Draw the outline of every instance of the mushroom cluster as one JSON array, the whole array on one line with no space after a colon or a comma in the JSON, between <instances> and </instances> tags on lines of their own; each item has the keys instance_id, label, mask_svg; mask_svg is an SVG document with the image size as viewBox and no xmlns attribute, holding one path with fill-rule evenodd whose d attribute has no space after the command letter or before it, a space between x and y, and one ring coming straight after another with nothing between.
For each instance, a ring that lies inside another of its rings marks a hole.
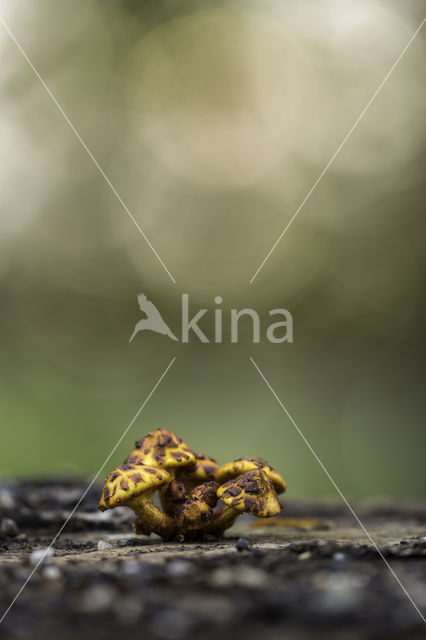
<instances>
[{"instance_id":1,"label":"mushroom cluster","mask_svg":"<svg viewBox=\"0 0 426 640\"><path fill-rule=\"evenodd\" d=\"M131 507L137 517L132 526L137 534L158 534L164 541L175 540L182 541L199 539L206 535L221 536L235 521L240 514L245 513L264 518L277 515L281 509L277 494L284 492L287 486L280 474L262 459L257 457L245 457L219 466L215 460L207 455L195 453L175 433L160 429L156 429L137 442L134 449L121 466L112 471L106 479L99 505L101 511L121 506ZM154 503L153 496L158 491L161 508Z\"/></svg>"}]
</instances>

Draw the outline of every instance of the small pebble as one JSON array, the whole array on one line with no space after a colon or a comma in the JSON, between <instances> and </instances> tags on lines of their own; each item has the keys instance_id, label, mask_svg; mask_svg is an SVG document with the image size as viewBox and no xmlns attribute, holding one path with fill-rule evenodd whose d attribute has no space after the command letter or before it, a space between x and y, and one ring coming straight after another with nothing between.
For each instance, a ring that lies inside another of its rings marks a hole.
<instances>
[{"instance_id":1,"label":"small pebble","mask_svg":"<svg viewBox=\"0 0 426 640\"><path fill-rule=\"evenodd\" d=\"M134 597L130 597L128 593L125 598L117 598L112 605L115 614L119 619L121 624L126 626L134 624L144 611L145 606L141 601L139 595L136 593Z\"/></svg>"},{"instance_id":2,"label":"small pebble","mask_svg":"<svg viewBox=\"0 0 426 640\"><path fill-rule=\"evenodd\" d=\"M130 559L124 561L121 568L123 575L128 576L134 575L138 574L141 570L141 563L140 563L135 559Z\"/></svg>"},{"instance_id":3,"label":"small pebble","mask_svg":"<svg viewBox=\"0 0 426 640\"><path fill-rule=\"evenodd\" d=\"M117 594L115 589L112 585L104 584L90 585L83 593L81 600L77 607L81 610L87 612L98 612L109 609L116 599Z\"/></svg>"},{"instance_id":4,"label":"small pebble","mask_svg":"<svg viewBox=\"0 0 426 640\"><path fill-rule=\"evenodd\" d=\"M337 562L343 562L345 559L346 561L346 555L343 553L341 552L337 552L333 554L332 559Z\"/></svg>"},{"instance_id":5,"label":"small pebble","mask_svg":"<svg viewBox=\"0 0 426 640\"><path fill-rule=\"evenodd\" d=\"M303 561L306 560L310 559L312 555L310 551L306 551L299 554L298 559Z\"/></svg>"},{"instance_id":6,"label":"small pebble","mask_svg":"<svg viewBox=\"0 0 426 640\"><path fill-rule=\"evenodd\" d=\"M52 564L47 566L43 568L42 574L44 578L48 580L55 581L61 578L62 575L60 569L56 566Z\"/></svg>"},{"instance_id":7,"label":"small pebble","mask_svg":"<svg viewBox=\"0 0 426 640\"><path fill-rule=\"evenodd\" d=\"M25 566L19 565L15 567L14 567L12 572L13 576L13 579L20 582L25 582L31 573L31 571L28 566Z\"/></svg>"},{"instance_id":8,"label":"small pebble","mask_svg":"<svg viewBox=\"0 0 426 640\"><path fill-rule=\"evenodd\" d=\"M250 551L252 548L252 546L249 540L245 538L240 538L237 542L235 546L238 552L246 551Z\"/></svg>"},{"instance_id":9,"label":"small pebble","mask_svg":"<svg viewBox=\"0 0 426 640\"><path fill-rule=\"evenodd\" d=\"M188 638L191 626L191 621L188 615L182 610L175 608L169 608L159 612L152 622L152 626L155 631L155 635L165 640L178 640L181 638Z\"/></svg>"},{"instance_id":10,"label":"small pebble","mask_svg":"<svg viewBox=\"0 0 426 640\"><path fill-rule=\"evenodd\" d=\"M50 548L37 549L33 551L30 555L29 559L32 566L36 566L40 564L44 566L50 564L51 560L55 553L52 547L48 547Z\"/></svg>"},{"instance_id":11,"label":"small pebble","mask_svg":"<svg viewBox=\"0 0 426 640\"><path fill-rule=\"evenodd\" d=\"M355 576L336 574L317 576L317 581L321 586L320 591L317 595L316 606L325 611L330 615L341 615L352 611L357 608L362 598L363 590L363 586L360 580Z\"/></svg>"},{"instance_id":12,"label":"small pebble","mask_svg":"<svg viewBox=\"0 0 426 640\"><path fill-rule=\"evenodd\" d=\"M186 577L190 575L194 572L194 568L193 564L186 560L179 559L175 559L170 561L167 566L167 571L170 576L176 578Z\"/></svg>"},{"instance_id":13,"label":"small pebble","mask_svg":"<svg viewBox=\"0 0 426 640\"><path fill-rule=\"evenodd\" d=\"M239 586L251 589L262 588L267 584L268 580L267 574L261 569L254 567L244 566L240 567L235 576L235 580Z\"/></svg>"},{"instance_id":14,"label":"small pebble","mask_svg":"<svg viewBox=\"0 0 426 640\"><path fill-rule=\"evenodd\" d=\"M16 507L14 499L12 493L7 489L0 489L0 508L6 510L10 511Z\"/></svg>"},{"instance_id":15,"label":"small pebble","mask_svg":"<svg viewBox=\"0 0 426 640\"><path fill-rule=\"evenodd\" d=\"M210 576L209 581L211 585L216 588L222 588L232 586L234 582L235 575L233 570L227 567L221 567L213 570Z\"/></svg>"},{"instance_id":16,"label":"small pebble","mask_svg":"<svg viewBox=\"0 0 426 640\"><path fill-rule=\"evenodd\" d=\"M0 529L3 534L10 537L15 537L18 533L19 531L15 521L10 518L4 518L2 521Z\"/></svg>"},{"instance_id":17,"label":"small pebble","mask_svg":"<svg viewBox=\"0 0 426 640\"><path fill-rule=\"evenodd\" d=\"M110 549L114 546L113 545L103 540L99 540L97 546L97 550L99 551L103 551L109 549Z\"/></svg>"}]
</instances>

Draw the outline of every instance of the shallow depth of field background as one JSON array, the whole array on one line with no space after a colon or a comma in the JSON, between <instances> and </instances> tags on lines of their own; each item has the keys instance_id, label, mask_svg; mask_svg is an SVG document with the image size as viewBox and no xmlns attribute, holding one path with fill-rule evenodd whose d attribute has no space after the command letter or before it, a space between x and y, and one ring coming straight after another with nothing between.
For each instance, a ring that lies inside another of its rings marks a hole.
<instances>
[{"instance_id":1,"label":"shallow depth of field background","mask_svg":"<svg viewBox=\"0 0 426 640\"><path fill-rule=\"evenodd\" d=\"M350 496L424 497L425 404L423 375L425 351L425 224L422 173L424 141L424 28L252 286L248 281L423 18L423 2L367 0L208 2L87 2L0 0L0 12L176 279L173 284L88 157L13 42L0 24L0 475L4 477L54 473L94 475L174 355L177 360L108 465L106 472L126 456L136 439L158 425L176 431L191 446L223 462L245 454L266 457L287 478L289 496L334 495L332 486L248 359L252 355L344 493ZM188 292L193 310L210 307L202 326L212 334L214 296L222 296L225 319L231 308L256 308L262 316L262 342L252 345L248 322L234 346L225 327L223 344L201 344L194 335L188 346L148 332L127 343L140 314L136 297L142 290L155 302L175 333L180 333L180 295ZM265 339L269 308L289 308L294 318L294 344L271 345Z\"/></svg>"}]
</instances>

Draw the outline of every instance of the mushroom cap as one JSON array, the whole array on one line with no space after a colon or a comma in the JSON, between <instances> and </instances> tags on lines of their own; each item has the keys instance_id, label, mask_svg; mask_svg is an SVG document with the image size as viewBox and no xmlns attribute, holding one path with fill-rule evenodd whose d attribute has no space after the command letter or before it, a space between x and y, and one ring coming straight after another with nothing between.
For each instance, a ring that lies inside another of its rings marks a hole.
<instances>
[{"instance_id":1,"label":"mushroom cap","mask_svg":"<svg viewBox=\"0 0 426 640\"><path fill-rule=\"evenodd\" d=\"M174 433L163 429L156 429L135 443L136 449L130 454L125 463L149 465L169 469L195 464L196 460L194 452Z\"/></svg>"},{"instance_id":2,"label":"mushroom cap","mask_svg":"<svg viewBox=\"0 0 426 640\"><path fill-rule=\"evenodd\" d=\"M177 512L177 524L178 530L182 530L183 532L198 531L202 529L204 525L212 519L214 512L213 510L205 501L191 498L184 503Z\"/></svg>"},{"instance_id":3,"label":"mushroom cap","mask_svg":"<svg viewBox=\"0 0 426 640\"><path fill-rule=\"evenodd\" d=\"M264 470L256 468L242 474L235 479L231 479L220 487L217 491L217 495L222 502L238 511L245 512L260 517L270 517L276 515L280 512L281 507L272 483Z\"/></svg>"},{"instance_id":4,"label":"mushroom cap","mask_svg":"<svg viewBox=\"0 0 426 640\"><path fill-rule=\"evenodd\" d=\"M104 487L98 507L101 511L114 508L117 506L124 506L134 498L144 493L151 493L162 486L169 483L170 479L169 473L164 469L142 465L125 464L118 467L108 475Z\"/></svg>"},{"instance_id":5,"label":"mushroom cap","mask_svg":"<svg viewBox=\"0 0 426 640\"><path fill-rule=\"evenodd\" d=\"M216 481L221 484L246 472L255 469L262 469L273 483L275 491L279 494L284 492L286 489L286 483L279 473L264 460L258 457L252 457L248 456L234 460L236 461L226 463L219 468L216 473Z\"/></svg>"},{"instance_id":6,"label":"mushroom cap","mask_svg":"<svg viewBox=\"0 0 426 640\"><path fill-rule=\"evenodd\" d=\"M217 491L219 487L218 483L214 481L210 481L202 484L194 488L191 494L191 498L203 501L209 506L213 508L216 506L218 499L217 495Z\"/></svg>"},{"instance_id":7,"label":"mushroom cap","mask_svg":"<svg viewBox=\"0 0 426 640\"><path fill-rule=\"evenodd\" d=\"M178 474L180 478L203 483L204 482L215 480L215 476L219 466L213 458L205 454L195 453L196 462L179 470Z\"/></svg>"}]
</instances>

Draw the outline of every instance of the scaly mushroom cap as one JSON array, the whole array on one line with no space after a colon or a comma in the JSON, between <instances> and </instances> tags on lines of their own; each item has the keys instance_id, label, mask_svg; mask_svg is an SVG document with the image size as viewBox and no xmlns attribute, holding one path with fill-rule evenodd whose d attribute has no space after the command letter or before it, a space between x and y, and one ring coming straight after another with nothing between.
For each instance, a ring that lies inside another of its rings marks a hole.
<instances>
[{"instance_id":1,"label":"scaly mushroom cap","mask_svg":"<svg viewBox=\"0 0 426 640\"><path fill-rule=\"evenodd\" d=\"M221 484L229 480L254 469L262 469L272 482L275 490L278 494L283 493L286 489L286 483L279 473L264 460L258 457L251 457L247 456L225 464L223 465L217 470L215 480Z\"/></svg>"},{"instance_id":2,"label":"scaly mushroom cap","mask_svg":"<svg viewBox=\"0 0 426 640\"><path fill-rule=\"evenodd\" d=\"M206 482L198 486L193 490L191 494L191 498L203 501L210 507L213 508L216 506L218 499L217 495L217 491L219 487L218 483L214 481L209 481L211 482Z\"/></svg>"},{"instance_id":3,"label":"scaly mushroom cap","mask_svg":"<svg viewBox=\"0 0 426 640\"><path fill-rule=\"evenodd\" d=\"M167 469L196 464L196 460L194 452L174 433L163 429L156 429L135 443L136 449L130 454L124 463L139 464L161 467Z\"/></svg>"},{"instance_id":4,"label":"scaly mushroom cap","mask_svg":"<svg viewBox=\"0 0 426 640\"><path fill-rule=\"evenodd\" d=\"M220 500L237 511L245 512L260 517L270 517L276 515L280 512L281 507L272 483L264 470L260 469L254 469L241 475L237 478L228 481L217 490L217 494Z\"/></svg>"},{"instance_id":5,"label":"scaly mushroom cap","mask_svg":"<svg viewBox=\"0 0 426 640\"><path fill-rule=\"evenodd\" d=\"M129 464L125 464L118 467L108 475L104 487L98 507L101 511L114 508L118 506L124 506L132 499L144 493L153 492L160 487L169 483L170 479L169 473L164 469L148 466Z\"/></svg>"},{"instance_id":6,"label":"scaly mushroom cap","mask_svg":"<svg viewBox=\"0 0 426 640\"><path fill-rule=\"evenodd\" d=\"M195 453L196 462L179 470L178 475L180 479L197 482L197 484L215 480L215 475L219 467L219 466L215 460L208 455Z\"/></svg>"},{"instance_id":7,"label":"scaly mushroom cap","mask_svg":"<svg viewBox=\"0 0 426 640\"><path fill-rule=\"evenodd\" d=\"M189 499L181 506L177 513L177 529L184 534L190 532L199 532L212 518L214 514L213 510L205 501L197 499Z\"/></svg>"}]
</instances>

